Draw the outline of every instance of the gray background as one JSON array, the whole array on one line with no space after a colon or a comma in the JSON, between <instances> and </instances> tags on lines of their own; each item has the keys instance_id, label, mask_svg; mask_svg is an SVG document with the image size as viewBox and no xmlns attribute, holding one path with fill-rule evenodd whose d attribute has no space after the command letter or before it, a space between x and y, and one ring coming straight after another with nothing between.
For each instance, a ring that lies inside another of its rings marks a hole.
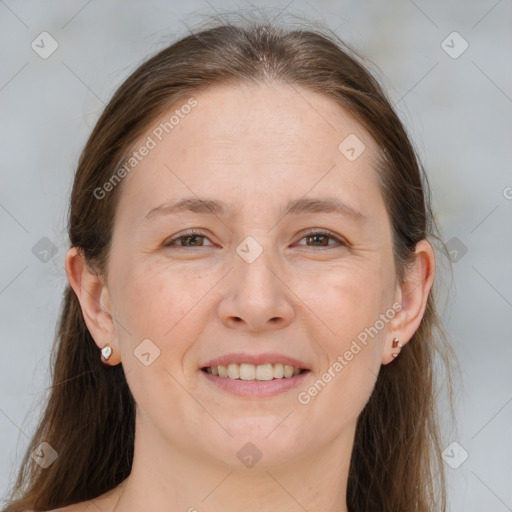
<instances>
[{"instance_id":1,"label":"gray background","mask_svg":"<svg viewBox=\"0 0 512 512\"><path fill-rule=\"evenodd\" d=\"M416 144L429 175L442 237L452 251L453 279L446 271L439 284L445 297L443 315L463 371L461 388L456 397L458 430L449 440L460 444L447 450L448 470L451 511L512 510L512 346L511 197L512 54L511 0L459 1L361 1L326 0L315 2L296 1L259 3L287 19L288 14L326 21L339 35L367 55L380 69L379 74ZM217 9L239 11L254 6L248 3L189 0L185 6L176 1L67 1L53 2L0 0L0 67L1 159L0 219L2 238L2 263L0 273L2 352L0 372L0 486L3 496L34 427L49 380L49 354L65 281L64 258L67 247L65 221L72 176L80 151L106 101L129 73L146 57L177 38ZM30 46L46 30L60 45L52 55L43 60ZM469 46L465 52L454 58L466 41ZM463 449L470 455L462 464ZM55 245L54 253L44 236ZM454 30L463 37L449 36Z\"/></svg>"}]
</instances>

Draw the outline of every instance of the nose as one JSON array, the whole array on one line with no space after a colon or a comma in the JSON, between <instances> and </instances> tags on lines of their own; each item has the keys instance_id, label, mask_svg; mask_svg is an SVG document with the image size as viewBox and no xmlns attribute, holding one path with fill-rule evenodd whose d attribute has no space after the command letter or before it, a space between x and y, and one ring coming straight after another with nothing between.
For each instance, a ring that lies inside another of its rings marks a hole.
<instances>
[{"instance_id":1,"label":"nose","mask_svg":"<svg viewBox=\"0 0 512 512\"><path fill-rule=\"evenodd\" d=\"M281 329L289 325L294 317L294 310L291 298L293 294L286 282L286 278L283 271L279 272L278 265L271 261L270 249L262 253L255 261L248 263L237 255L234 259L234 267L227 277L227 282L218 311L221 321L228 327L242 330L246 332L255 332L273 329Z\"/></svg>"}]
</instances>

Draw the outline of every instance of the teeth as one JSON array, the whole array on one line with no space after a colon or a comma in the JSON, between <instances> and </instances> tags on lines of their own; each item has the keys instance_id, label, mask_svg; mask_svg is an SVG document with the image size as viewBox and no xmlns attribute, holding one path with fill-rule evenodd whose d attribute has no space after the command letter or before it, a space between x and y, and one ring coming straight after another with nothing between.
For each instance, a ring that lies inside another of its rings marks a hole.
<instances>
[{"instance_id":1,"label":"teeth","mask_svg":"<svg viewBox=\"0 0 512 512\"><path fill-rule=\"evenodd\" d=\"M293 366L285 365L284 368L284 376L285 378L289 378L293 376L294 371L294 367Z\"/></svg>"},{"instance_id":2,"label":"teeth","mask_svg":"<svg viewBox=\"0 0 512 512\"><path fill-rule=\"evenodd\" d=\"M243 363L239 365L239 375L240 379L245 380L254 380L256 377L256 367L253 365Z\"/></svg>"},{"instance_id":3,"label":"teeth","mask_svg":"<svg viewBox=\"0 0 512 512\"><path fill-rule=\"evenodd\" d=\"M284 365L280 363L276 363L278 364L273 365L274 378L283 378L284 374Z\"/></svg>"},{"instance_id":4,"label":"teeth","mask_svg":"<svg viewBox=\"0 0 512 512\"><path fill-rule=\"evenodd\" d=\"M240 378L240 365L236 364L228 364L227 371L228 377L232 379L236 379Z\"/></svg>"},{"instance_id":5,"label":"teeth","mask_svg":"<svg viewBox=\"0 0 512 512\"><path fill-rule=\"evenodd\" d=\"M260 365L256 365L245 363L238 364L236 363L231 363L227 365L221 365L206 368L207 372L215 376L226 377L233 379L239 379L249 381L253 380L268 381L274 379L289 378L301 374L301 369L290 365L284 365L280 363L272 364L269 363Z\"/></svg>"},{"instance_id":6,"label":"teeth","mask_svg":"<svg viewBox=\"0 0 512 512\"><path fill-rule=\"evenodd\" d=\"M274 377L274 373L272 364L265 364L263 365L259 365L255 367L254 365L249 365L256 369L255 370L255 376L256 380L264 381L268 380L272 380ZM244 366L246 365L242 365L240 366Z\"/></svg>"}]
</instances>

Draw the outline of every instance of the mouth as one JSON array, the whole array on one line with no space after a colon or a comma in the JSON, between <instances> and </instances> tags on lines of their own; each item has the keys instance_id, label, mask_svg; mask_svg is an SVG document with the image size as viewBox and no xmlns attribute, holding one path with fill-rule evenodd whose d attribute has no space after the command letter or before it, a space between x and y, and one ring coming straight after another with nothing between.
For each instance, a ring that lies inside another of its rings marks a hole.
<instances>
[{"instance_id":1,"label":"mouth","mask_svg":"<svg viewBox=\"0 0 512 512\"><path fill-rule=\"evenodd\" d=\"M309 369L281 363L265 363L261 364L241 363L227 363L222 364L213 364L200 368L199 374L204 376L207 385L212 386L212 389L247 399L269 398L286 392L300 385L313 372Z\"/></svg>"},{"instance_id":2,"label":"mouth","mask_svg":"<svg viewBox=\"0 0 512 512\"><path fill-rule=\"evenodd\" d=\"M234 380L255 381L269 381L283 379L290 379L310 370L290 365L286 365L281 363L269 363L256 365L248 363L229 363L222 365L214 365L201 368L201 371L217 377L226 378Z\"/></svg>"}]
</instances>

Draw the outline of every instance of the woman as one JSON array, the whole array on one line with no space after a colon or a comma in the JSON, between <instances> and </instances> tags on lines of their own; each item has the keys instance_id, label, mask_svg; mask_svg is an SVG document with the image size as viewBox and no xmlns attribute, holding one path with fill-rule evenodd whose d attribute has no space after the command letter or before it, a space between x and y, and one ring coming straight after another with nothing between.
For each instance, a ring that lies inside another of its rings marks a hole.
<instances>
[{"instance_id":1,"label":"woman","mask_svg":"<svg viewBox=\"0 0 512 512\"><path fill-rule=\"evenodd\" d=\"M445 484L434 395L433 359L438 354L448 363L453 354L443 339L432 293L436 261L430 241L435 234L426 181L408 136L381 88L353 52L328 31L285 30L272 23L255 22L237 25L221 24L183 38L141 65L120 87L98 121L81 156L73 185L69 221L70 248L65 261L68 279L55 349L53 383L44 414L26 455L7 512L26 510L176 511L271 510L422 512L446 510Z\"/></svg>"}]
</instances>

